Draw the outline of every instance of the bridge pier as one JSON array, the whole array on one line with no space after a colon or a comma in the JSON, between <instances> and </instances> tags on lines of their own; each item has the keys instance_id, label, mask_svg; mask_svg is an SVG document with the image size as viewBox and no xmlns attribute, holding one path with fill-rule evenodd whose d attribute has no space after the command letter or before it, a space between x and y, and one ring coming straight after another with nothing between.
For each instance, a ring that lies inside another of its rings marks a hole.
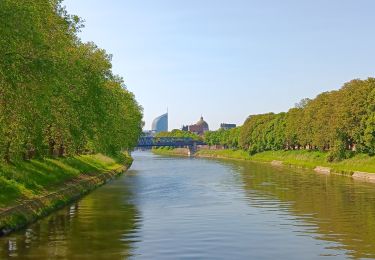
<instances>
[{"instance_id":1,"label":"bridge pier","mask_svg":"<svg viewBox=\"0 0 375 260\"><path fill-rule=\"evenodd\" d=\"M195 143L192 145L188 146L188 155L189 157L193 157L197 151L197 145Z\"/></svg>"}]
</instances>

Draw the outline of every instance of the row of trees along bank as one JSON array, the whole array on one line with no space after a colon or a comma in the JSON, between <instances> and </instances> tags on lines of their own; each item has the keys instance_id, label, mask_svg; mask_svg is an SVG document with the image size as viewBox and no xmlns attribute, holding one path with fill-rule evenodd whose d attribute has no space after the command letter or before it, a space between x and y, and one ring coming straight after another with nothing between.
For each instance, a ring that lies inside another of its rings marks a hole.
<instances>
[{"instance_id":1,"label":"row of trees along bank","mask_svg":"<svg viewBox=\"0 0 375 260\"><path fill-rule=\"evenodd\" d=\"M7 161L31 158L35 156L60 155L72 155L87 152L102 152L108 154L134 147L141 132L142 109L137 103L132 93L126 90L122 79L111 72L111 56L94 44L81 42L76 33L83 27L80 17L68 14L61 4L61 0L1 0L0 6L0 157Z\"/></svg>"},{"instance_id":2,"label":"row of trees along bank","mask_svg":"<svg viewBox=\"0 0 375 260\"><path fill-rule=\"evenodd\" d=\"M190 138L194 140L202 140L202 137L194 133L188 131L178 130L180 129L175 129L170 132L161 132L156 135L156 137L165 137L182 138Z\"/></svg>"},{"instance_id":3,"label":"row of trees along bank","mask_svg":"<svg viewBox=\"0 0 375 260\"><path fill-rule=\"evenodd\" d=\"M245 150L252 154L272 150L297 150L301 149L326 151L330 153L328 157L329 161L344 159L354 153L366 153L371 155L375 154L375 78L369 78L365 80L353 80L347 83L339 90L322 93L314 99L304 99L288 112L279 114L271 113L249 116L242 127L226 131L221 130L214 132L207 132L204 137L207 143L213 145L223 145L229 148Z\"/></svg>"}]
</instances>

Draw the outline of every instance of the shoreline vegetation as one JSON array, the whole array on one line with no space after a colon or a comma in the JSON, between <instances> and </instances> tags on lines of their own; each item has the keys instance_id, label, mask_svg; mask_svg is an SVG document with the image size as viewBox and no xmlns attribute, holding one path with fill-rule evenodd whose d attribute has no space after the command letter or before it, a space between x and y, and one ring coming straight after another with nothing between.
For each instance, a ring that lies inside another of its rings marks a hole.
<instances>
[{"instance_id":1,"label":"shoreline vegetation","mask_svg":"<svg viewBox=\"0 0 375 260\"><path fill-rule=\"evenodd\" d=\"M4 209L16 204L20 201L33 199L47 194L53 191L61 185L83 174L98 173L117 169L125 165L130 165L131 159L129 155L119 155L115 157L109 157L99 153L94 155L84 155L62 158L46 158L27 161L20 161L10 165L4 164L0 165L0 188L2 192L0 194L0 209Z\"/></svg>"},{"instance_id":2,"label":"shoreline vegetation","mask_svg":"<svg viewBox=\"0 0 375 260\"><path fill-rule=\"evenodd\" d=\"M328 152L312 151L268 151L259 153L252 155L243 150L220 149L216 150L206 149L199 149L193 157L200 158L225 159L234 160L249 161L261 163L269 163L275 166L288 166L314 170L323 173L333 173L347 176L367 181L374 182L375 180L375 157L364 154L357 154L351 158L336 162L327 162ZM165 147L167 148L161 148L153 149L152 152L157 155L172 156L188 156L186 148L181 148L175 149Z\"/></svg>"},{"instance_id":3,"label":"shoreline vegetation","mask_svg":"<svg viewBox=\"0 0 375 260\"><path fill-rule=\"evenodd\" d=\"M287 165L315 170L318 167L323 167L330 168L332 172L350 176L355 172L360 172L375 173L375 157L364 154L358 154L351 158L343 160L339 162L327 162L327 156L329 156L328 152L312 151L268 151L252 155L242 150L199 150L196 155L198 157L203 157L220 158L241 160L270 163L280 162L280 165Z\"/></svg>"},{"instance_id":4,"label":"shoreline vegetation","mask_svg":"<svg viewBox=\"0 0 375 260\"><path fill-rule=\"evenodd\" d=\"M124 153L115 157L106 156L102 154L88 155L84 155L66 158L33 160L28 162L20 162L15 165L1 166L1 171L3 175L12 175L8 178L0 177L0 235L6 235L13 231L20 229L40 218L78 199L90 191L102 185L113 178L127 170L131 165L133 160L129 155Z\"/></svg>"},{"instance_id":5,"label":"shoreline vegetation","mask_svg":"<svg viewBox=\"0 0 375 260\"><path fill-rule=\"evenodd\" d=\"M201 137L207 145L207 150L198 151L197 156L238 159L265 162L271 162L275 165L293 165L299 167L309 168L324 173L333 172L352 176L354 178L370 179L375 182L374 174L366 174L375 172L375 78L369 78L364 80L356 79L346 83L338 90L321 93L313 99L303 99L287 112L250 115L242 126L227 130L208 131ZM165 149L156 153L173 154L173 152ZM169 133L163 133L163 136L173 136L173 131ZM177 132L181 137L185 133ZM217 149L210 151L209 147Z\"/></svg>"},{"instance_id":6,"label":"shoreline vegetation","mask_svg":"<svg viewBox=\"0 0 375 260\"><path fill-rule=\"evenodd\" d=\"M327 162L335 163L364 154L371 156L375 155L375 78L369 78L365 80L356 79L346 83L338 90L321 93L315 99L303 99L287 112L250 115L242 126L228 130L209 131L204 134L204 141L211 146L219 146L234 150L244 150L250 155L273 151L293 151L321 152Z\"/></svg>"},{"instance_id":7,"label":"shoreline vegetation","mask_svg":"<svg viewBox=\"0 0 375 260\"><path fill-rule=\"evenodd\" d=\"M125 171L131 166L133 159L127 154L119 155L115 157L111 157L100 154L93 155L84 155L67 158L34 160L27 162L20 162L16 165L2 166L1 171L6 174L12 175L11 178L0 177L0 186L2 190L0 197L0 236L21 228L42 217L76 200L92 190Z\"/></svg>"},{"instance_id":8,"label":"shoreline vegetation","mask_svg":"<svg viewBox=\"0 0 375 260\"><path fill-rule=\"evenodd\" d=\"M185 157L188 156L188 149L186 148L177 148L165 147L162 147L158 148L153 148L151 152L157 155L175 156Z\"/></svg>"},{"instance_id":9,"label":"shoreline vegetation","mask_svg":"<svg viewBox=\"0 0 375 260\"><path fill-rule=\"evenodd\" d=\"M92 42L83 42L78 35L84 25L80 17L68 13L61 1L49 1L39 0L27 1L8 0L0 2L0 141L0 220L0 229L5 233L24 225L94 188L124 169L130 166L132 159L121 151L132 151L137 142L142 131L143 110L132 93L127 89L123 79L112 71L112 56ZM20 212L14 210L14 214L6 214L10 208L21 206ZM56 194L52 199L40 199Z\"/></svg>"},{"instance_id":10,"label":"shoreline vegetation","mask_svg":"<svg viewBox=\"0 0 375 260\"><path fill-rule=\"evenodd\" d=\"M0 24L0 53L5 54L0 61L0 160L7 164L39 158L54 157L72 157L84 154L98 154L114 155L121 151L131 151L137 143L142 130L142 108L136 100L134 94L127 89L123 79L112 71L112 56L91 42L85 43L77 36L83 26L82 19L75 15L68 14L60 1L47 2L42 0L29 1L25 3L14 0L0 1L0 16L7 20Z\"/></svg>"}]
</instances>

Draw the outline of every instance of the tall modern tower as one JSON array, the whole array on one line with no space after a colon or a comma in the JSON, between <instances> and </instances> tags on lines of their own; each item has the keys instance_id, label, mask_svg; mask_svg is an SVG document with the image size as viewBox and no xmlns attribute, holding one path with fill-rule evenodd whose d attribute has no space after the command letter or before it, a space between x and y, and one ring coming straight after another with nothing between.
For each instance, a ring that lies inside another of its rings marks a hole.
<instances>
[{"instance_id":1,"label":"tall modern tower","mask_svg":"<svg viewBox=\"0 0 375 260\"><path fill-rule=\"evenodd\" d=\"M152 124L152 128L151 130L156 133L163 132L169 131L168 130L168 113L167 113L160 116L155 119L154 120Z\"/></svg>"}]
</instances>

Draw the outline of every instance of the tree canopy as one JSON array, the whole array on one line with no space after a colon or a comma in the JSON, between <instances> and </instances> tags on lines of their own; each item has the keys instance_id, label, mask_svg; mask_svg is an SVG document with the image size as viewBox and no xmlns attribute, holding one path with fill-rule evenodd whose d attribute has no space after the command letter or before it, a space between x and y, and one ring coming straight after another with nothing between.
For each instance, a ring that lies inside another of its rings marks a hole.
<instances>
[{"instance_id":1,"label":"tree canopy","mask_svg":"<svg viewBox=\"0 0 375 260\"><path fill-rule=\"evenodd\" d=\"M6 160L51 155L70 155L88 152L114 153L122 149L131 149L136 143L141 130L142 109L136 101L133 94L127 90L122 79L112 73L111 56L94 44L81 42L77 34L83 26L79 16L69 15L58 0L1 0L0 5L0 135L0 156Z\"/></svg>"},{"instance_id":2,"label":"tree canopy","mask_svg":"<svg viewBox=\"0 0 375 260\"><path fill-rule=\"evenodd\" d=\"M208 132L204 139L210 144L219 144L238 149L243 149L253 153L271 150L294 149L306 149L327 151L331 152L330 160L337 160L345 158L349 151L365 152L371 154L375 154L375 78L369 78L365 80L353 80L347 83L338 91L325 92L312 99L304 99L286 113L276 114L272 113L249 116L240 130ZM239 140L229 144L224 140Z\"/></svg>"},{"instance_id":3,"label":"tree canopy","mask_svg":"<svg viewBox=\"0 0 375 260\"><path fill-rule=\"evenodd\" d=\"M175 129L170 132L161 132L157 134L156 133L156 137L167 137L184 138L190 138L194 140L201 140L202 138L198 135L194 133L188 131L178 130L180 129Z\"/></svg>"}]
</instances>

